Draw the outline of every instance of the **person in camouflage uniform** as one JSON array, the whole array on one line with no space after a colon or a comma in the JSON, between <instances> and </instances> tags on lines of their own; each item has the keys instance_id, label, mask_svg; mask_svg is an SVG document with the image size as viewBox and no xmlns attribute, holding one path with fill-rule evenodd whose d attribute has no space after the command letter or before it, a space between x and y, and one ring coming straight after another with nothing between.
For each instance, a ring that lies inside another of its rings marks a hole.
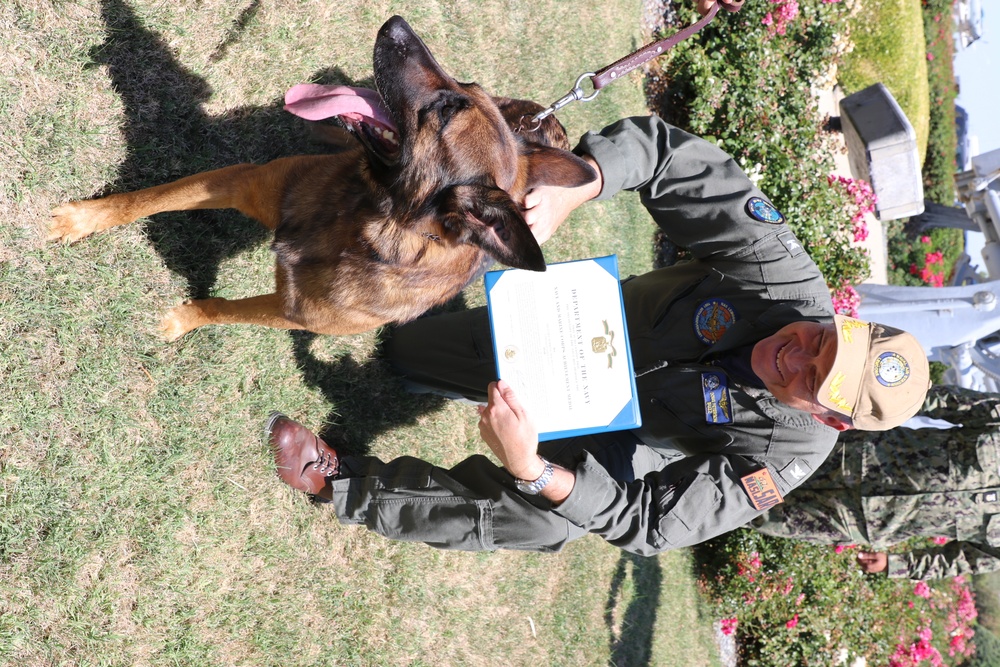
<instances>
[{"instance_id":1,"label":"person in camouflage uniform","mask_svg":"<svg viewBox=\"0 0 1000 667\"><path fill-rule=\"evenodd\" d=\"M880 432L849 431L842 434L826 463L808 480L776 506L753 521L752 526L765 534L823 544L869 543L876 551L859 553L859 565L867 572L885 572L888 576L927 579L1000 570L1000 395L937 385L930 390L919 415L948 423L954 428L898 428ZM948 543L901 553L884 554L886 549L915 537L946 538Z\"/></svg>"}]
</instances>

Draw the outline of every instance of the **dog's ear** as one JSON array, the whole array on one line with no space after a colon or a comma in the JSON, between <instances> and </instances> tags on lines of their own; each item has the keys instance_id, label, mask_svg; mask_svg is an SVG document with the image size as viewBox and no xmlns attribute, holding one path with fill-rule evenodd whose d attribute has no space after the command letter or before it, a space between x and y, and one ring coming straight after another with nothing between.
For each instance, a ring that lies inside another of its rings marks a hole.
<instances>
[{"instance_id":1,"label":"dog's ear","mask_svg":"<svg viewBox=\"0 0 1000 667\"><path fill-rule=\"evenodd\" d=\"M522 146L521 158L527 165L527 189L547 185L571 188L578 187L596 180L597 175L594 169L580 157L566 150L533 144Z\"/></svg>"},{"instance_id":2,"label":"dog's ear","mask_svg":"<svg viewBox=\"0 0 1000 667\"><path fill-rule=\"evenodd\" d=\"M445 227L458 235L459 241L476 245L498 261L511 267L539 271L545 271L545 263L542 251L521 213L519 206L501 189L475 185L457 185L444 191L439 208L441 220Z\"/></svg>"},{"instance_id":3,"label":"dog's ear","mask_svg":"<svg viewBox=\"0 0 1000 667\"><path fill-rule=\"evenodd\" d=\"M570 146L566 131L555 115L550 115L537 122L532 118L543 110L543 106L533 101L503 97L492 98L511 129L523 140L540 145L569 150Z\"/></svg>"}]
</instances>

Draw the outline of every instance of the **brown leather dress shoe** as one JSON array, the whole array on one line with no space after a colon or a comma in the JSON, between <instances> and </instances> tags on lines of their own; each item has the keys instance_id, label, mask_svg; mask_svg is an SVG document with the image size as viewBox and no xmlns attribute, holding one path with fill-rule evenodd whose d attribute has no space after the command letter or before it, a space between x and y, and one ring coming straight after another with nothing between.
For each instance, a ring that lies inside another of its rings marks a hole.
<instances>
[{"instance_id":1,"label":"brown leather dress shoe","mask_svg":"<svg viewBox=\"0 0 1000 667\"><path fill-rule=\"evenodd\" d=\"M339 459L336 451L303 425L279 413L273 413L270 417L265 430L276 461L278 476L287 484L295 489L319 496L328 500L332 498L332 488L330 482L339 473Z\"/></svg>"}]
</instances>

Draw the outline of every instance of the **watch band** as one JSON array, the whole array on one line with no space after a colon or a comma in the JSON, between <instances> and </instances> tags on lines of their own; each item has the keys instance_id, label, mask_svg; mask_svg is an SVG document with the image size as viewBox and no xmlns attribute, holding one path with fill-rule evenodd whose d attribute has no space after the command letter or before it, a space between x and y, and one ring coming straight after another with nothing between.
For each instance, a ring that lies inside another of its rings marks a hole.
<instances>
[{"instance_id":1,"label":"watch band","mask_svg":"<svg viewBox=\"0 0 1000 667\"><path fill-rule=\"evenodd\" d=\"M552 479L554 475L554 467L548 460L543 457L539 457L545 466L543 471L537 479L530 481L515 478L515 483L518 489L522 492L531 495L538 495Z\"/></svg>"}]
</instances>

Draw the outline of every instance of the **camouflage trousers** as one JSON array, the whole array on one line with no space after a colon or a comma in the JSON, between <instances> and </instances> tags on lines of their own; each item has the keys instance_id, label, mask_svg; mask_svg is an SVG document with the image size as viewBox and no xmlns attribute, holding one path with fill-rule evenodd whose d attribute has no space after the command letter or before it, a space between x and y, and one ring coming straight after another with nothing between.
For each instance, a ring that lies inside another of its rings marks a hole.
<instances>
[{"instance_id":1,"label":"camouflage trousers","mask_svg":"<svg viewBox=\"0 0 1000 667\"><path fill-rule=\"evenodd\" d=\"M755 519L751 524L753 528L765 534L777 537L788 538L827 545L870 543L860 498L851 503L852 492L848 489L835 495L826 490L820 491L799 488L793 491L785 500Z\"/></svg>"},{"instance_id":2,"label":"camouflage trousers","mask_svg":"<svg viewBox=\"0 0 1000 667\"><path fill-rule=\"evenodd\" d=\"M765 534L777 537L788 538L826 545L871 543L859 486L861 482L855 471L861 470L861 447L845 447L839 442L837 447L823 466L804 484L790 493L783 501L752 521L752 527Z\"/></svg>"}]
</instances>

